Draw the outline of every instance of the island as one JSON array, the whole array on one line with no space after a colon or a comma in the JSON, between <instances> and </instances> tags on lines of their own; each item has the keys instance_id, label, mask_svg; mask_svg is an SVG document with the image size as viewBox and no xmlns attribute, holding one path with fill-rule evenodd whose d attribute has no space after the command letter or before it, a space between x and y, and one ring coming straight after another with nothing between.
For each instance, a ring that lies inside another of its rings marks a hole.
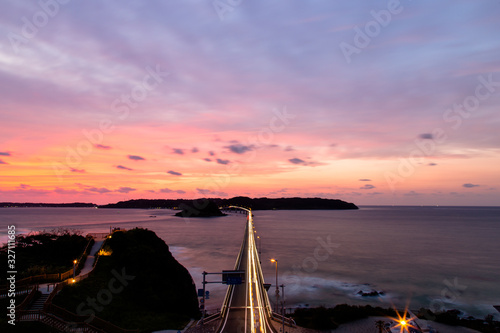
<instances>
[{"instance_id":1,"label":"island","mask_svg":"<svg viewBox=\"0 0 500 333\"><path fill-rule=\"evenodd\" d=\"M202 200L198 201L194 200L188 203L183 203L179 206L182 210L174 215L175 216L187 218L188 217L209 217L226 216L227 214L222 213L218 206L214 201L210 200Z\"/></svg>"},{"instance_id":2,"label":"island","mask_svg":"<svg viewBox=\"0 0 500 333\"><path fill-rule=\"evenodd\" d=\"M297 197L289 198L252 198L241 196L228 199L220 198L201 198L196 200L178 199L137 199L117 202L117 203L98 206L100 208L123 208L156 209L178 209L183 210L185 206L193 205L191 204L196 201L198 206L203 206L202 202L214 202L218 207L239 206L250 208L253 210L340 210L359 209L355 204L336 199L312 198L301 198Z\"/></svg>"}]
</instances>

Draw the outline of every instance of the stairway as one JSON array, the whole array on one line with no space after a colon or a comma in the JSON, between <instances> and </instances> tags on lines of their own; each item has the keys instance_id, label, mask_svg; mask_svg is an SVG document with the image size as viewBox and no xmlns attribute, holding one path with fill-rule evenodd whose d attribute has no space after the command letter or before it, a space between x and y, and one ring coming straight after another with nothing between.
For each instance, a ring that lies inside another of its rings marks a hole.
<instances>
[{"instance_id":1,"label":"stairway","mask_svg":"<svg viewBox=\"0 0 500 333\"><path fill-rule=\"evenodd\" d=\"M27 309L28 310L43 310L43 306L45 302L49 296L49 294L42 294L41 296L32 303L30 305Z\"/></svg>"},{"instance_id":2,"label":"stairway","mask_svg":"<svg viewBox=\"0 0 500 333\"><path fill-rule=\"evenodd\" d=\"M41 322L51 327L63 332L71 332L70 326L64 321L54 316L48 315L45 316L45 317L41 319Z\"/></svg>"},{"instance_id":3,"label":"stairway","mask_svg":"<svg viewBox=\"0 0 500 333\"><path fill-rule=\"evenodd\" d=\"M54 315L43 312L43 308L44 304L50 295L48 294L41 294L40 297L30 304L26 310L40 312L40 316L38 318L42 323L48 326L56 329L62 332L82 332L84 331L88 333L103 333L91 327L86 327L81 324L70 323Z\"/></svg>"}]
</instances>

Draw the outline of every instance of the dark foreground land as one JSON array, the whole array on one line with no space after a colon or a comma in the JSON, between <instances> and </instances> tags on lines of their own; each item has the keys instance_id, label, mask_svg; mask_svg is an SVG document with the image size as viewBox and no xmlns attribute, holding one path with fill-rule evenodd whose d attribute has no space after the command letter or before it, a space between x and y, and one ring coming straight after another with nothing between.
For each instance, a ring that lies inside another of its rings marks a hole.
<instances>
[{"instance_id":1,"label":"dark foreground land","mask_svg":"<svg viewBox=\"0 0 500 333\"><path fill-rule=\"evenodd\" d=\"M86 279L65 286L54 298L53 304L74 314L87 317L92 326L94 316L126 329L138 329L142 333L170 328L181 329L193 318L199 318L200 314L196 289L190 273L170 253L168 245L153 232L146 229L134 229L127 231L116 231L106 240L94 270ZM18 252L17 260L26 264L22 271L37 273L58 268L60 260L71 262L73 260L64 260L68 255L72 258L81 254L83 248L80 243L86 239L76 234L44 234L34 236L18 236L27 244L36 243ZM0 332L55 332L55 330L39 322L18 322L15 327L7 323L8 316L1 316L0 321ZM6 310L9 298L0 298L0 305ZM16 304L20 304L25 299L25 295L16 297ZM34 260L40 256L32 251L46 255L42 261Z\"/></svg>"},{"instance_id":2,"label":"dark foreground land","mask_svg":"<svg viewBox=\"0 0 500 333\"><path fill-rule=\"evenodd\" d=\"M182 265L177 262L170 252L167 244L153 232L145 229L134 229L129 231L113 233L112 238L108 239L104 249L107 256L101 256L93 273L89 278L64 288L54 299L54 304L69 310L80 315L95 315L120 327L128 329L135 329L140 328L141 332L164 329L169 327L181 328L192 318L196 318L200 316L196 291L194 283L190 274ZM104 304L99 303L100 298L105 300Z\"/></svg>"},{"instance_id":3,"label":"dark foreground land","mask_svg":"<svg viewBox=\"0 0 500 333\"><path fill-rule=\"evenodd\" d=\"M17 280L42 274L62 273L72 268L74 259L80 257L88 242L86 238L71 230L59 229L60 230L45 231L33 234L25 235L17 235L16 240L15 256L16 255ZM6 264L8 258L7 245L4 245L0 250L0 261ZM0 273L0 285L6 284L7 270L2 270Z\"/></svg>"}]
</instances>

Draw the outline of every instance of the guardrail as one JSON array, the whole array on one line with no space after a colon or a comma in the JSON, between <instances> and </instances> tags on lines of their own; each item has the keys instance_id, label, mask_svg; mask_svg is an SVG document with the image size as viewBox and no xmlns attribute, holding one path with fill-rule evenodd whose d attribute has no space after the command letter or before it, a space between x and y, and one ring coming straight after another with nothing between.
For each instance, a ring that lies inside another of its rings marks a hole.
<instances>
[{"instance_id":1,"label":"guardrail","mask_svg":"<svg viewBox=\"0 0 500 333\"><path fill-rule=\"evenodd\" d=\"M33 287L31 291L20 304L16 306L15 311L17 312L23 310L25 310L31 302L36 294L37 290L38 290L37 287Z\"/></svg>"},{"instance_id":2,"label":"guardrail","mask_svg":"<svg viewBox=\"0 0 500 333\"><path fill-rule=\"evenodd\" d=\"M16 296L19 295L27 294L31 291L32 287L31 285L27 285L23 286L16 286L16 293L15 291ZM1 287L0 290L0 299L2 298L6 298L8 295L9 291L9 287L8 286L6 287Z\"/></svg>"},{"instance_id":3,"label":"guardrail","mask_svg":"<svg viewBox=\"0 0 500 333\"><path fill-rule=\"evenodd\" d=\"M264 289L263 283L265 280L264 281L264 276L262 271L262 267L261 265L257 265L259 269L258 273L260 280L261 282L262 280L261 289L263 296L264 294L266 306L265 308L268 315L269 316L271 317L273 313L270 305L269 296L267 290ZM255 251L257 251L257 249L255 246Z\"/></svg>"},{"instance_id":4,"label":"guardrail","mask_svg":"<svg viewBox=\"0 0 500 333\"><path fill-rule=\"evenodd\" d=\"M41 319L41 311L39 310L19 310L21 311L16 311L16 322L23 321L40 321Z\"/></svg>"},{"instance_id":5,"label":"guardrail","mask_svg":"<svg viewBox=\"0 0 500 333\"><path fill-rule=\"evenodd\" d=\"M110 234L106 232L107 233L90 233L86 235L89 236L90 236L96 239L103 238L105 238Z\"/></svg>"},{"instance_id":6,"label":"guardrail","mask_svg":"<svg viewBox=\"0 0 500 333\"><path fill-rule=\"evenodd\" d=\"M225 317L226 314L228 309L229 298L230 298L233 287L233 285L232 285L227 289L226 294L220 313L221 317ZM238 270L239 267L241 262L241 258L244 251L244 245L246 242L245 237L244 240L241 245L239 253L237 257L235 265L234 270ZM245 228L248 228L248 224L247 227Z\"/></svg>"},{"instance_id":7,"label":"guardrail","mask_svg":"<svg viewBox=\"0 0 500 333\"><path fill-rule=\"evenodd\" d=\"M295 322L292 318L284 317L282 315L273 312L271 319L276 321L280 323L282 323L284 318L285 322L285 324L291 327L296 327L296 323Z\"/></svg>"}]
</instances>

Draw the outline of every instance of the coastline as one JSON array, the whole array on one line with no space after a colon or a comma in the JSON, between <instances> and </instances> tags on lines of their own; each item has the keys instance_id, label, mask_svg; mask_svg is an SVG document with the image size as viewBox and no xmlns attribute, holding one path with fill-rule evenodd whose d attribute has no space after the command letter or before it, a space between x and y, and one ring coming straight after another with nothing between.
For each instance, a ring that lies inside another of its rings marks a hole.
<instances>
[{"instance_id":1,"label":"coastline","mask_svg":"<svg viewBox=\"0 0 500 333\"><path fill-rule=\"evenodd\" d=\"M299 327L293 328L286 326L285 328L285 332L292 333L324 333L328 332L337 333L366 333L377 332L375 324L378 320L385 321L390 319L386 317L369 317L364 319L359 320L348 323L342 324L336 329L332 330L316 330ZM418 320L425 325L430 325L440 333L481 333L478 331L464 327L456 326L451 326L435 322L423 320ZM275 329L279 330L282 326L273 321ZM423 330L426 327L422 327Z\"/></svg>"}]
</instances>

